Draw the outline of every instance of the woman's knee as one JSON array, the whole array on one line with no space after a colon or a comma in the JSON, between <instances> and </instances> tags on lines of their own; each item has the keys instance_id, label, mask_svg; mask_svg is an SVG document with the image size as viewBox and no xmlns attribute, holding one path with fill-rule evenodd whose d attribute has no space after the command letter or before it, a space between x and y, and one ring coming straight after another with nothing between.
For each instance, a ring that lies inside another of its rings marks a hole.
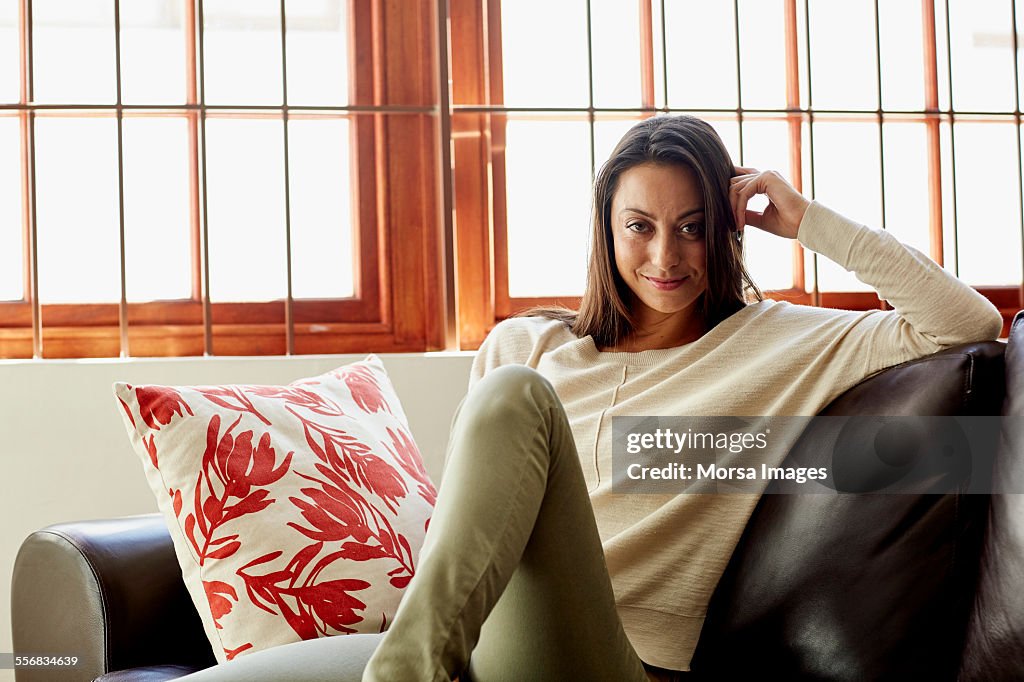
<instances>
[{"instance_id":1,"label":"woman's knee","mask_svg":"<svg viewBox=\"0 0 1024 682\"><path fill-rule=\"evenodd\" d=\"M463 410L471 409L476 419L493 420L505 420L515 413L525 409L529 412L549 409L553 405L561 405L550 382L535 370L524 365L505 365L488 372L473 388L467 398Z\"/></svg>"}]
</instances>

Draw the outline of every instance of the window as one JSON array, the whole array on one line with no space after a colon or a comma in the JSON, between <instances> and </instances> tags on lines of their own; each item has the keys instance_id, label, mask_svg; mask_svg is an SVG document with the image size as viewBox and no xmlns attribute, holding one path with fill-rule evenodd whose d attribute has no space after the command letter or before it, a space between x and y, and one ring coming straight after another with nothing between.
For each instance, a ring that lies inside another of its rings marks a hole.
<instances>
[{"instance_id":1,"label":"window","mask_svg":"<svg viewBox=\"0 0 1024 682\"><path fill-rule=\"evenodd\" d=\"M1016 4L1009 0L986 2L915 0L832 2L825 0L736 0L732 2L578 0L554 4L537 0L452 0L453 33L475 36L461 43L453 38L453 117L460 272L463 279L491 279L488 292L460 290L460 326L464 343L473 348L495 321L531 304L576 303L583 288L590 208L588 189L593 174L626 128L643 117L667 113L694 113L715 125L737 164L780 170L799 190L864 223L889 230L979 288L1008 315L1021 306L1022 250L1020 119ZM748 264L755 279L772 298L862 310L883 305L862 283L826 259L755 230L747 230ZM494 268L486 274L474 263L491 250Z\"/></svg>"},{"instance_id":2,"label":"window","mask_svg":"<svg viewBox=\"0 0 1024 682\"><path fill-rule=\"evenodd\" d=\"M436 307L424 294L441 288L436 176L437 147L435 15L426 7L397 7L373 0L0 0L0 357L310 353L355 350L418 350L443 345ZM419 283L399 292L398 283Z\"/></svg>"},{"instance_id":3,"label":"window","mask_svg":"<svg viewBox=\"0 0 1024 682\"><path fill-rule=\"evenodd\" d=\"M625 130L643 117L689 111L713 123L738 163L782 171L801 191L865 223L891 230L977 287L1008 315L1024 305L1019 52L1015 2L951 0L721 0L444 0L400 3L370 0L0 0L0 358L307 353L475 348L495 322L530 304L577 303L584 283L592 175ZM795 245L750 230L747 237L750 270L771 296L804 303L865 309L884 305L846 272Z\"/></svg>"}]
</instances>

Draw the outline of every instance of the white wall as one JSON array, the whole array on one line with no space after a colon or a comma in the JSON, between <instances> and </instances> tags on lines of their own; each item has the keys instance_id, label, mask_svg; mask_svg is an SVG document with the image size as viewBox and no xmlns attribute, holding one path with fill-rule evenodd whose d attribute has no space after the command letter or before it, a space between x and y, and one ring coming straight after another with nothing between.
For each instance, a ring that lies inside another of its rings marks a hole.
<instances>
[{"instance_id":1,"label":"white wall","mask_svg":"<svg viewBox=\"0 0 1024 682\"><path fill-rule=\"evenodd\" d=\"M287 358L191 358L148 360L42 361L0 361L0 605L0 652L12 652L9 585L15 556L24 537L39 528L56 522L156 512L155 500L149 490L139 460L130 447L110 385L115 381L163 384L201 384L224 383L279 384L316 375L364 356L307 356ZM465 392L472 353L433 353L429 354L380 354L410 420L411 430L423 454L428 472L439 482L450 419ZM11 671L0 671L0 680L14 680Z\"/></svg>"}]
</instances>

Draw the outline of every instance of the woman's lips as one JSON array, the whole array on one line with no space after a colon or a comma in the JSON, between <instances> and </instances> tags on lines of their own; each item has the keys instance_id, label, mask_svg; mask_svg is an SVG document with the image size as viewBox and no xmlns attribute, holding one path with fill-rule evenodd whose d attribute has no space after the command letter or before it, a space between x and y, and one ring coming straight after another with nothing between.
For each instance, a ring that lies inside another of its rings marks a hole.
<instances>
[{"instance_id":1,"label":"woman's lips","mask_svg":"<svg viewBox=\"0 0 1024 682\"><path fill-rule=\"evenodd\" d=\"M657 289L663 291L668 291L673 290L682 285L687 278L685 277L677 279L662 279L643 276Z\"/></svg>"}]
</instances>

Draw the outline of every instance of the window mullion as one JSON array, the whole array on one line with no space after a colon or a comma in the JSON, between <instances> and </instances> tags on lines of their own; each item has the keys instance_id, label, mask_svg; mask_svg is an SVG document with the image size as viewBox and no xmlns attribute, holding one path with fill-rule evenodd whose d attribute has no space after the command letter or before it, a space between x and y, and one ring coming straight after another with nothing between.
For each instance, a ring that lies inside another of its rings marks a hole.
<instances>
[{"instance_id":1,"label":"window mullion","mask_svg":"<svg viewBox=\"0 0 1024 682\"><path fill-rule=\"evenodd\" d=\"M922 26L923 30L925 113L929 205L929 230L930 256L941 266L944 261L943 238L943 204L942 195L941 132L939 112L937 45L934 0L922 0Z\"/></svg>"},{"instance_id":2,"label":"window mullion","mask_svg":"<svg viewBox=\"0 0 1024 682\"><path fill-rule=\"evenodd\" d=\"M194 301L201 302L203 294L200 194L199 152L199 111L195 108L198 103L196 27L196 7L195 0L183 0L185 9L184 18L186 104L190 107L186 112L188 132L189 202L191 270L191 297Z\"/></svg>"},{"instance_id":3,"label":"window mullion","mask_svg":"<svg viewBox=\"0 0 1024 682\"><path fill-rule=\"evenodd\" d=\"M786 0L784 8L786 77L786 90L787 120L790 156L790 178L797 191L802 191L803 170L802 159L802 118L800 99L798 33L796 0ZM804 248L797 241L793 243L792 287L799 291L806 291Z\"/></svg>"},{"instance_id":4,"label":"window mullion","mask_svg":"<svg viewBox=\"0 0 1024 682\"><path fill-rule=\"evenodd\" d=\"M37 212L36 206L35 139L35 115L32 108L34 96L32 0L22 0L19 4L20 64L21 103L26 106L20 117L21 139L21 165L22 173L24 230L26 246L26 292L31 311L32 333L32 358L41 358L43 353L42 332L42 311L39 297Z\"/></svg>"},{"instance_id":5,"label":"window mullion","mask_svg":"<svg viewBox=\"0 0 1024 682\"><path fill-rule=\"evenodd\" d=\"M638 0L639 8L640 38L641 91L641 105L645 108L655 108L654 43L653 32L653 13L652 0Z\"/></svg>"},{"instance_id":6,"label":"window mullion","mask_svg":"<svg viewBox=\"0 0 1024 682\"><path fill-rule=\"evenodd\" d=\"M450 19L450 9L449 0L437 0L437 19L434 39L437 50L436 63L436 77L438 109L436 132L437 185L439 214L438 223L442 233L439 245L441 249L441 301L443 340L445 350L456 350L460 347L456 281L456 241L453 215L454 199L452 159L452 98L449 84L451 79L449 23Z\"/></svg>"}]
</instances>

